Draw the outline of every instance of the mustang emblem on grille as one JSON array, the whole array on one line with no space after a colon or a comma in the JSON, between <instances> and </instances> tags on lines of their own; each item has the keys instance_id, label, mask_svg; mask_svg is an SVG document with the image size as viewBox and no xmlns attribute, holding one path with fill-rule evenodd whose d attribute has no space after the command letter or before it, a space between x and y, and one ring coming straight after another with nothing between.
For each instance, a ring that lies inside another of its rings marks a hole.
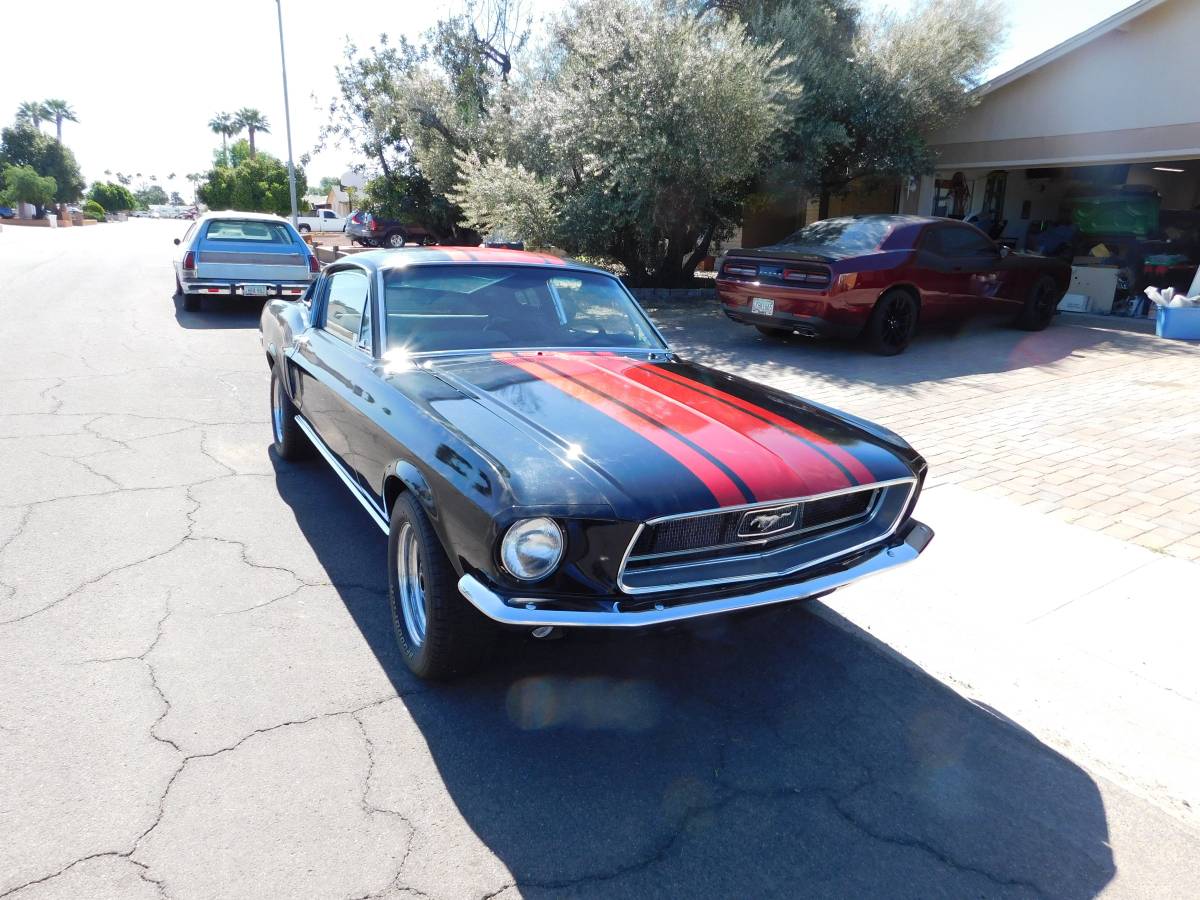
<instances>
[{"instance_id":1,"label":"mustang emblem on grille","mask_svg":"<svg viewBox=\"0 0 1200 900\"><path fill-rule=\"evenodd\" d=\"M771 534L792 528L796 524L798 509L796 505L765 510L751 510L744 514L738 529L738 536L743 537L758 537Z\"/></svg>"}]
</instances>

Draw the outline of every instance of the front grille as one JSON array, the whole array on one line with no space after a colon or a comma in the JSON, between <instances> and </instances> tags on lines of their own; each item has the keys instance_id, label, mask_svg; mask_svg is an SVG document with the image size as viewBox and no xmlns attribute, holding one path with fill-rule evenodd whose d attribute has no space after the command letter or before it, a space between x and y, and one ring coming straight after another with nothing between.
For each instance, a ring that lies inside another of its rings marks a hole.
<instances>
[{"instance_id":1,"label":"front grille","mask_svg":"<svg viewBox=\"0 0 1200 900\"><path fill-rule=\"evenodd\" d=\"M618 580L623 591L634 593L780 576L871 544L887 536L897 527L915 484L911 477L817 498L723 510L646 523L631 546Z\"/></svg>"},{"instance_id":2,"label":"front grille","mask_svg":"<svg viewBox=\"0 0 1200 900\"><path fill-rule=\"evenodd\" d=\"M877 491L868 489L819 499L746 510L740 510L679 518L648 525L644 528L630 555L630 561L670 554L692 554L698 552L741 546L759 551L765 545L774 545L785 542L799 534L807 534L844 524L868 514L875 500ZM762 536L746 530L745 523L764 510L772 515L782 515L788 527L781 529L763 529L770 533Z\"/></svg>"}]
</instances>

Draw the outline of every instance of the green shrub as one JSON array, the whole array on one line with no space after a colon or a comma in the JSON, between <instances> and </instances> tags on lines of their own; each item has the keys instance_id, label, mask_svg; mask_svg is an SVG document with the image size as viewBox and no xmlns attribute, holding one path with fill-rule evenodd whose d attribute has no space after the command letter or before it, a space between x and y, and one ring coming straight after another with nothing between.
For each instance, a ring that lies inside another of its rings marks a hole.
<instances>
[{"instance_id":1,"label":"green shrub","mask_svg":"<svg viewBox=\"0 0 1200 900\"><path fill-rule=\"evenodd\" d=\"M82 211L84 216L99 221L105 221L105 210L97 201L89 199L83 204Z\"/></svg>"}]
</instances>

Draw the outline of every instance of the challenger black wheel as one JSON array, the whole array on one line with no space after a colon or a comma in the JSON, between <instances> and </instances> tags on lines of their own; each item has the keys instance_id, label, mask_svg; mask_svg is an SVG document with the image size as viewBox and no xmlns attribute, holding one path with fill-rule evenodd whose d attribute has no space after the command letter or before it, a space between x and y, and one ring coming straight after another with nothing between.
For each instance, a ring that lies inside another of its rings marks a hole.
<instances>
[{"instance_id":1,"label":"challenger black wheel","mask_svg":"<svg viewBox=\"0 0 1200 900\"><path fill-rule=\"evenodd\" d=\"M1044 329L1050 324L1061 298L1061 292L1053 278L1049 276L1042 276L1032 286L1016 322L1019 328L1030 331L1039 331Z\"/></svg>"},{"instance_id":2,"label":"challenger black wheel","mask_svg":"<svg viewBox=\"0 0 1200 900\"><path fill-rule=\"evenodd\" d=\"M877 354L887 356L899 354L907 348L916 330L919 312L919 307L915 298L907 291L894 289L885 293L877 302L864 331L864 336L870 349Z\"/></svg>"},{"instance_id":3,"label":"challenger black wheel","mask_svg":"<svg viewBox=\"0 0 1200 900\"><path fill-rule=\"evenodd\" d=\"M284 460L293 461L305 458L311 455L312 445L295 420L296 410L292 402L283 389L277 366L273 366L271 370L270 390L271 398L271 419L273 439L273 445L277 454Z\"/></svg>"},{"instance_id":4,"label":"challenger black wheel","mask_svg":"<svg viewBox=\"0 0 1200 900\"><path fill-rule=\"evenodd\" d=\"M767 337L779 339L785 338L789 336L793 333L793 329L761 325L755 325L756 330Z\"/></svg>"},{"instance_id":5,"label":"challenger black wheel","mask_svg":"<svg viewBox=\"0 0 1200 900\"><path fill-rule=\"evenodd\" d=\"M405 492L397 500L392 510L388 546L389 598L395 634L400 651L410 669L421 678L437 680L464 674L484 663L489 656L495 640L495 627L458 592L456 573L422 507L412 494Z\"/></svg>"}]
</instances>

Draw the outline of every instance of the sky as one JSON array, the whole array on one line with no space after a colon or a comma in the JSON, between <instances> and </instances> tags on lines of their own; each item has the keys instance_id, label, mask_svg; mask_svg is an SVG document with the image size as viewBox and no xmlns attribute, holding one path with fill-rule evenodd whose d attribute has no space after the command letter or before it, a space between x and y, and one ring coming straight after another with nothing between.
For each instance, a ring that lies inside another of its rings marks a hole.
<instances>
[{"instance_id":1,"label":"sky","mask_svg":"<svg viewBox=\"0 0 1200 900\"><path fill-rule=\"evenodd\" d=\"M271 133L257 137L258 147L286 159L286 141L275 0L207 0L198 4L177 0L53 0L52 4L19 0L5 7L3 21L9 35L44 35L43 40L5 40L0 81L0 122L7 124L20 101L60 97L73 105L80 122L64 124L64 141L75 153L88 181L104 178L104 169L157 177L166 188L189 195L185 173L207 171L219 139L206 126L212 115L246 106L259 109L270 121ZM336 87L334 67L341 62L347 38L364 48L376 42L381 32L417 39L442 16L462 10L462 0L395 0L371 3L339 3L326 0L282 0L294 152L296 159L314 149ZM1001 73L1118 11L1132 0L1002 0L1011 27L991 75ZM310 183L345 172L356 160L348 149L330 148L314 155L307 171ZM905 10L915 0L863 0L866 7ZM535 18L555 11L560 0L530 0ZM46 23L47 10L52 10L53 24ZM174 171L176 182L165 180Z\"/></svg>"}]
</instances>

